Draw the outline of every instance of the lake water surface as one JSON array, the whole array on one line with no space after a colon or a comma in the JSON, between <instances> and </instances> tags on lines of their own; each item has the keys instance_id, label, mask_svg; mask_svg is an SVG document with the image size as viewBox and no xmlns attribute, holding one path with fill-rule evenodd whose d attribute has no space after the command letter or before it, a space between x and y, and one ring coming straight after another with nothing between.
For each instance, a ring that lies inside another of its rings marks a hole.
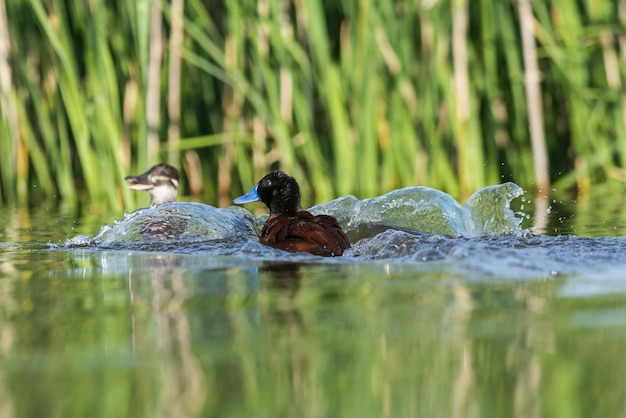
<instances>
[{"instance_id":1,"label":"lake water surface","mask_svg":"<svg viewBox=\"0 0 626 418\"><path fill-rule=\"evenodd\" d=\"M601 196L580 203L567 198L551 198L535 233L492 233L463 236L389 229L359 241L346 257L329 259L271 251L252 241L234 250L220 241L195 243L191 246L107 246L63 247L67 239L82 234L93 236L115 217L108 214L70 214L44 207L29 211L4 209L0 216L0 417L569 417L626 417L626 224L626 216L621 196ZM518 197L513 203L514 211L526 213L521 227L533 228L535 203Z\"/></svg>"}]
</instances>

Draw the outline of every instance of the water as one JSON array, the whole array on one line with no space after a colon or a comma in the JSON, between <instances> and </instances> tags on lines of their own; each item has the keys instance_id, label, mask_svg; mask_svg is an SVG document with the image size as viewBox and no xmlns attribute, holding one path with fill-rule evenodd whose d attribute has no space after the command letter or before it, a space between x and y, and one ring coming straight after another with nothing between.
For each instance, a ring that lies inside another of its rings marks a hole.
<instances>
[{"instance_id":1,"label":"water","mask_svg":"<svg viewBox=\"0 0 626 418\"><path fill-rule=\"evenodd\" d=\"M413 216L401 216L409 209L382 199L376 210L367 211L377 202L345 199L315 208L319 211L338 211L353 240L359 240L345 257L329 259L270 250L251 240L243 212L219 214L244 221L233 226L240 233L203 241L196 238L205 220L194 217L200 225L162 241L132 241L146 228L122 221L100 231L101 224L113 222L110 214L60 213L45 207L29 212L5 210L0 218L0 416L5 417L174 417L413 417L475 417L498 416L626 417L626 386L623 382L626 341L626 239L622 238L626 223L620 204L592 198L585 205L562 198L550 198L540 236L519 231L535 227L534 202L526 196L516 197L509 212L501 194L480 193L470 206L462 206L426 189L426 198L417 208L429 214L428 232L419 232ZM72 249L63 246L67 239L82 235L95 241L75 241ZM183 214L150 212L179 223Z\"/></svg>"}]
</instances>

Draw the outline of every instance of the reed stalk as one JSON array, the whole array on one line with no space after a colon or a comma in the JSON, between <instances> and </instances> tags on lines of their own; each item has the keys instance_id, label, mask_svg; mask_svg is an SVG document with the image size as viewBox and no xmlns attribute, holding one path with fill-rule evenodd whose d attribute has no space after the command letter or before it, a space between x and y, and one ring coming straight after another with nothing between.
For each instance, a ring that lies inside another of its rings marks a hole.
<instances>
[{"instance_id":1,"label":"reed stalk","mask_svg":"<svg viewBox=\"0 0 626 418\"><path fill-rule=\"evenodd\" d=\"M543 117L543 110L541 98L540 76L537 61L535 41L533 28L534 24L530 0L518 0L518 6L520 21L520 31L521 35L524 67L525 96L528 107L528 115L532 153L534 158L535 174L538 194L544 196L548 194L550 185L547 151L545 141Z\"/></svg>"},{"instance_id":2,"label":"reed stalk","mask_svg":"<svg viewBox=\"0 0 626 418\"><path fill-rule=\"evenodd\" d=\"M181 106L180 102L181 96L181 78L183 31L183 22L184 0L172 0L171 25L171 33L169 43L169 63L168 92L167 96L168 102L168 141L170 149L168 159L173 164L179 163L180 159L179 151L180 145L180 120Z\"/></svg>"}]
</instances>

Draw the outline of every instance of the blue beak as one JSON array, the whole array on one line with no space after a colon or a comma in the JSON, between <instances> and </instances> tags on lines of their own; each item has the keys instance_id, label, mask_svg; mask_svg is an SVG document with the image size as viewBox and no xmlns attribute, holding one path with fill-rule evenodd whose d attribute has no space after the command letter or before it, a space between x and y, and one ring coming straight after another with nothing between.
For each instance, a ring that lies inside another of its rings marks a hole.
<instances>
[{"instance_id":1,"label":"blue beak","mask_svg":"<svg viewBox=\"0 0 626 418\"><path fill-rule=\"evenodd\" d=\"M236 204L241 204L253 202L261 200L260 199L260 197L257 192L258 184L255 187L246 194L235 199L232 201Z\"/></svg>"}]
</instances>

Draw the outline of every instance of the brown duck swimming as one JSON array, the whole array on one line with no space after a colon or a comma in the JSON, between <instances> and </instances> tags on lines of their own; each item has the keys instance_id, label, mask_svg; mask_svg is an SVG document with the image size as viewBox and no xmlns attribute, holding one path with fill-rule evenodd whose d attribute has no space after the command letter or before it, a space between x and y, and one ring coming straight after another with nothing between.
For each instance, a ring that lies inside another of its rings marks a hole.
<instances>
[{"instance_id":1,"label":"brown duck swimming","mask_svg":"<svg viewBox=\"0 0 626 418\"><path fill-rule=\"evenodd\" d=\"M273 171L262 178L259 182L249 193L235 199L233 203L242 204L261 200L270 209L270 215L263 228L260 239L261 243L276 248L292 252L303 252L323 256L340 256L350 245L348 238L334 217L327 215L319 215L315 216L301 207L301 200L299 186L295 179L280 171Z\"/></svg>"},{"instance_id":2,"label":"brown duck swimming","mask_svg":"<svg viewBox=\"0 0 626 418\"><path fill-rule=\"evenodd\" d=\"M156 205L171 201L176 201L178 195L179 179L179 173L177 169L167 164L161 163L150 168L147 172L137 176L128 176L124 179L131 184L130 189L139 190L147 190L151 197L150 205Z\"/></svg>"}]
</instances>

